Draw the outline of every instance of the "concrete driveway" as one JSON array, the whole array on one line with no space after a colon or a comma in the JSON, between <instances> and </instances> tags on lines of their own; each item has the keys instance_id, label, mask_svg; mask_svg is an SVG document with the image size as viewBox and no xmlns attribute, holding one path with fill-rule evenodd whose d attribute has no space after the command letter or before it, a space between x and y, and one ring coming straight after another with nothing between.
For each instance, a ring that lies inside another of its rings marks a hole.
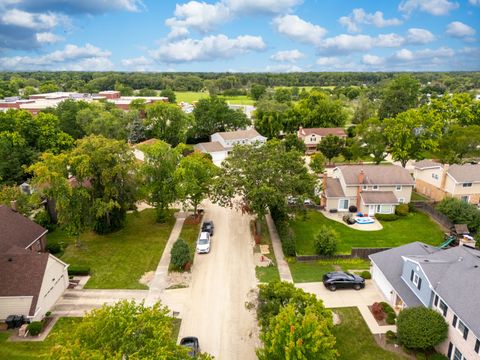
<instances>
[{"instance_id":1,"label":"concrete driveway","mask_svg":"<svg viewBox=\"0 0 480 360\"><path fill-rule=\"evenodd\" d=\"M252 248L253 242L250 232L249 225L250 217L234 210L222 208L209 203L204 206L206 219L214 220L215 232L212 238L211 250L209 254L195 255L190 292L184 305L180 333L180 337L189 336L195 336L199 338L201 350L214 355L216 359L241 360L256 359L255 349L258 345L256 321L254 311L248 311L245 306L248 292L256 286L255 268Z\"/></svg>"}]
</instances>

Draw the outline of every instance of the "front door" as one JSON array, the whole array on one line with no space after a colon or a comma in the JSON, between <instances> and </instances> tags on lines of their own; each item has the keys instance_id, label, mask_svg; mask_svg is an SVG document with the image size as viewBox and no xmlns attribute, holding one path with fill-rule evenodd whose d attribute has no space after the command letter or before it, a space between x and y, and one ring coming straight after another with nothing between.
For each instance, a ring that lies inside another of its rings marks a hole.
<instances>
[{"instance_id":1,"label":"front door","mask_svg":"<svg viewBox=\"0 0 480 360\"><path fill-rule=\"evenodd\" d=\"M370 216L374 216L375 212L375 205L369 205L368 208L368 215Z\"/></svg>"}]
</instances>

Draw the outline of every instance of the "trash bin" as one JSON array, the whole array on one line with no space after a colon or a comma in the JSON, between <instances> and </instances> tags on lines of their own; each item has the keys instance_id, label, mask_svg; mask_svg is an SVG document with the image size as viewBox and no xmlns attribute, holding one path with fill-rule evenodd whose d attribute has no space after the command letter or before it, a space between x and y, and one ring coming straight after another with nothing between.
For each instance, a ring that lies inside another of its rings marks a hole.
<instances>
[{"instance_id":1,"label":"trash bin","mask_svg":"<svg viewBox=\"0 0 480 360\"><path fill-rule=\"evenodd\" d=\"M5 322L7 325L7 329L12 329L20 327L20 326L26 322L24 316L22 315L10 315L6 318Z\"/></svg>"}]
</instances>

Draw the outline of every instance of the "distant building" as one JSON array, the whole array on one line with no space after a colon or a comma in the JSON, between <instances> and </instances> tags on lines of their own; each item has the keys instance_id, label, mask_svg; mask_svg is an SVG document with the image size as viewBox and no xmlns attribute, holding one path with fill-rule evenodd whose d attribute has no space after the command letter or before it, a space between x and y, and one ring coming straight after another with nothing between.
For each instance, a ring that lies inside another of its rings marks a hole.
<instances>
[{"instance_id":1,"label":"distant building","mask_svg":"<svg viewBox=\"0 0 480 360\"><path fill-rule=\"evenodd\" d=\"M343 128L306 128L300 127L297 133L298 138L302 140L306 144L306 153L312 153L316 151L316 148L323 138L329 135L337 136L345 139L347 136Z\"/></svg>"}]
</instances>

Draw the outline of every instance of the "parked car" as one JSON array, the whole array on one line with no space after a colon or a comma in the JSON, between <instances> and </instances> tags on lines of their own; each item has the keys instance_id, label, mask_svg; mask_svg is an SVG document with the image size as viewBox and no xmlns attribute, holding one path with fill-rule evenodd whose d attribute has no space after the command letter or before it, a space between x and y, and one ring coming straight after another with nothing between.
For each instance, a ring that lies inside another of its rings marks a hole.
<instances>
[{"instance_id":1,"label":"parked car","mask_svg":"<svg viewBox=\"0 0 480 360\"><path fill-rule=\"evenodd\" d=\"M214 226L213 221L209 220L207 220L203 222L202 227L202 232L208 232L212 237L214 234Z\"/></svg>"},{"instance_id":2,"label":"parked car","mask_svg":"<svg viewBox=\"0 0 480 360\"><path fill-rule=\"evenodd\" d=\"M185 337L180 340L180 345L189 348L189 356L194 357L200 354L200 350L198 338L196 337Z\"/></svg>"},{"instance_id":3,"label":"parked car","mask_svg":"<svg viewBox=\"0 0 480 360\"><path fill-rule=\"evenodd\" d=\"M343 288L352 288L358 290L365 287L365 279L357 275L352 274L347 272L343 272L337 271L339 272L332 272L328 273L323 276L323 283L329 290L334 291L338 288L338 289Z\"/></svg>"},{"instance_id":4,"label":"parked car","mask_svg":"<svg viewBox=\"0 0 480 360\"><path fill-rule=\"evenodd\" d=\"M197 241L197 245L196 247L197 253L201 254L202 253L209 253L211 241L210 240L210 235L208 232L204 232L202 231Z\"/></svg>"}]
</instances>

